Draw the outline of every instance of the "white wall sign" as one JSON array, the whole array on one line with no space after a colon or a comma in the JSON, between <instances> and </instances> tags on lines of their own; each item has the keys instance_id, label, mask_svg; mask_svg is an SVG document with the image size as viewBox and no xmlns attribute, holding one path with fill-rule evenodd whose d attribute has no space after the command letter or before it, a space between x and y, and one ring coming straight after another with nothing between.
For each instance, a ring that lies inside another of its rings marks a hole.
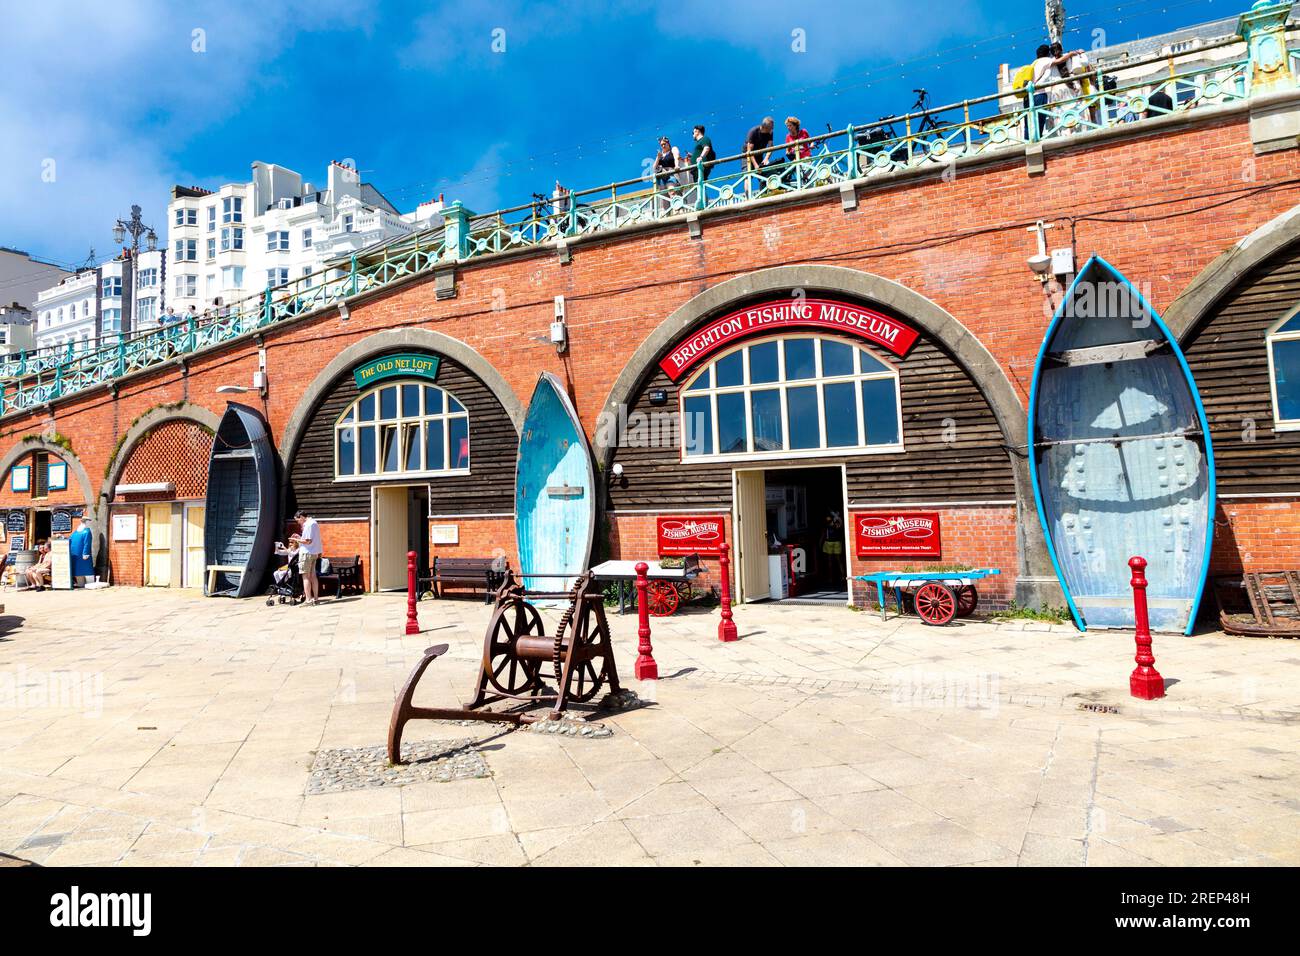
<instances>
[{"instance_id":1,"label":"white wall sign","mask_svg":"<svg viewBox=\"0 0 1300 956\"><path fill-rule=\"evenodd\" d=\"M434 545L453 545L458 544L458 525L452 524L444 525L430 525L430 542Z\"/></svg>"},{"instance_id":2,"label":"white wall sign","mask_svg":"<svg viewBox=\"0 0 1300 956\"><path fill-rule=\"evenodd\" d=\"M137 541L137 515L128 513L126 514L113 514L112 519L112 541Z\"/></svg>"}]
</instances>

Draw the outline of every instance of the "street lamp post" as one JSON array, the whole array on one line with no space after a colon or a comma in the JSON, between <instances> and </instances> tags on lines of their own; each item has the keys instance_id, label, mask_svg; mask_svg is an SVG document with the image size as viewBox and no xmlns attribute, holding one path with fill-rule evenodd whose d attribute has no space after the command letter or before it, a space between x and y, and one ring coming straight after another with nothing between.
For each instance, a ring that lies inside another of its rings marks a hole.
<instances>
[{"instance_id":1,"label":"street lamp post","mask_svg":"<svg viewBox=\"0 0 1300 956\"><path fill-rule=\"evenodd\" d=\"M113 230L114 243L123 246L124 254L128 251L124 244L128 235L132 238L128 255L123 255L123 304L119 339L131 332L134 297L134 277L142 236L146 243L146 250L152 252L157 248L157 235L152 227L145 224L141 217L141 206L132 204L130 218L126 220L118 219Z\"/></svg>"}]
</instances>

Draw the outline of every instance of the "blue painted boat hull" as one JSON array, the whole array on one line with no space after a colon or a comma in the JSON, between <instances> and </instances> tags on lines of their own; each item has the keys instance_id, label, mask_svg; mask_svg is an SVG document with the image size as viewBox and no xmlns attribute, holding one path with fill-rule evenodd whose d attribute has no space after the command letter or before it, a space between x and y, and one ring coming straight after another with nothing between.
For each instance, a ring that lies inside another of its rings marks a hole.
<instances>
[{"instance_id":1,"label":"blue painted boat hull","mask_svg":"<svg viewBox=\"0 0 1300 956\"><path fill-rule=\"evenodd\" d=\"M535 388L521 431L516 469L515 515L518 556L525 586L542 591L568 590L577 576L588 567L595 528L595 478L591 454L579 418L560 382L550 373L542 373Z\"/></svg>"},{"instance_id":2,"label":"blue painted boat hull","mask_svg":"<svg viewBox=\"0 0 1300 956\"><path fill-rule=\"evenodd\" d=\"M1155 313L1126 279L1099 257L1091 259L1072 284L1049 329L1035 369L1030 401L1031 467L1039 514L1061 585L1079 628L1134 628L1130 558L1138 554L1147 560L1149 621L1153 630L1190 633L1205 586L1213 535L1214 473L1208 426L1196 386L1179 347Z\"/></svg>"}]
</instances>

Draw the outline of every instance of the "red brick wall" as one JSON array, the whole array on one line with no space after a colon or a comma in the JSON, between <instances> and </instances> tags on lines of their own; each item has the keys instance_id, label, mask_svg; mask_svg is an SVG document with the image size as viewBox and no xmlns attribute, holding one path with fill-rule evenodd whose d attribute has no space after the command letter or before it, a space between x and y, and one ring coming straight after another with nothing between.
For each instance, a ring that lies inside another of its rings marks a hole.
<instances>
[{"instance_id":1,"label":"red brick wall","mask_svg":"<svg viewBox=\"0 0 1300 956\"><path fill-rule=\"evenodd\" d=\"M615 378L647 335L690 297L724 280L762 268L815 261L859 269L892 279L935 301L976 334L1000 362L1023 400L1051 305L1024 263L1033 248L1024 224L1040 218L1062 223L1049 237L1052 247L1069 245L1072 216L1079 258L1099 252L1143 289L1157 309L1164 309L1221 251L1297 203L1294 150L1254 156L1245 115L1233 115L1210 124L1048 154L1046 175L1027 176L1023 158L960 173L952 182L935 178L861 192L857 211L843 213L837 195L704 221L702 240L691 240L682 225L576 246L570 263L562 266L553 250L459 267L456 298L437 300L431 275L353 307L346 322L332 310L305 324L264 329L270 390L263 407L278 442L305 386L331 355L379 330L407 326L431 328L463 341L485 356L525 404L540 371L549 369L570 386L578 411L591 430ZM250 379L257 368L256 345L248 342L125 383L119 391L94 390L42 412L10 419L0 429L0 451L12 446L22 436L54 427L71 438L86 470L98 487L117 439L137 416L159 404L189 400L220 413L226 405L216 386ZM570 349L563 357L545 340L555 294L567 296ZM1249 198L1224 203L1226 191L1256 189Z\"/></svg>"},{"instance_id":2,"label":"red brick wall","mask_svg":"<svg viewBox=\"0 0 1300 956\"><path fill-rule=\"evenodd\" d=\"M1220 574L1300 568L1300 500L1293 498L1220 499L1216 513L1215 534L1211 564L1211 574Z\"/></svg>"},{"instance_id":3,"label":"red brick wall","mask_svg":"<svg viewBox=\"0 0 1300 956\"><path fill-rule=\"evenodd\" d=\"M112 508L112 514L128 514L136 516L136 541L112 541L112 522L110 517L108 525L103 531L108 539L108 556L112 584L116 586L143 586L144 524L144 505L115 504Z\"/></svg>"},{"instance_id":4,"label":"red brick wall","mask_svg":"<svg viewBox=\"0 0 1300 956\"><path fill-rule=\"evenodd\" d=\"M503 550L512 567L518 568L518 558L515 543L513 518L457 518L453 519L432 519L427 523L441 525L454 524L458 526L459 544L430 546L430 556L483 557L495 557L498 548ZM370 589L372 580L370 522L320 521L324 553L329 556L360 556L366 590Z\"/></svg>"},{"instance_id":5,"label":"red brick wall","mask_svg":"<svg viewBox=\"0 0 1300 956\"><path fill-rule=\"evenodd\" d=\"M1017 555L1016 514L1014 507L955 507L922 509L939 512L942 555L937 559L912 558L866 559L851 556L851 576L910 567L922 571L932 566L961 564L982 568L998 568L1002 574L987 578L977 584L981 610L1004 608L1014 596L1018 562ZM877 601L874 589L862 582L854 582L854 602L860 606Z\"/></svg>"},{"instance_id":6,"label":"red brick wall","mask_svg":"<svg viewBox=\"0 0 1300 956\"><path fill-rule=\"evenodd\" d=\"M518 569L519 561L516 545L514 518L439 518L429 520L428 525L456 525L458 529L458 543L454 545L446 544L430 545L430 557L492 558L502 554L508 561L511 568Z\"/></svg>"},{"instance_id":7,"label":"red brick wall","mask_svg":"<svg viewBox=\"0 0 1300 956\"><path fill-rule=\"evenodd\" d=\"M26 492L13 492L11 480L12 469L0 477L0 507L13 509L28 508L46 509L65 505L86 506L86 496L70 467L68 471L67 489L59 491L51 491L45 498L33 498L30 490ZM23 456L14 465L33 467L33 452ZM49 464L54 464L63 460L53 453L48 453ZM34 467L30 477L34 487L35 480Z\"/></svg>"},{"instance_id":8,"label":"red brick wall","mask_svg":"<svg viewBox=\"0 0 1300 956\"><path fill-rule=\"evenodd\" d=\"M659 556L655 514L626 514L612 513L608 515L609 547L608 558L624 560L656 560ZM719 559L705 556L701 558L705 569L695 581L696 590L719 589L721 581ZM723 515L725 541L734 549L732 521L730 513ZM594 560L600 560L602 556L598 549ZM733 568L732 583L734 589L735 575Z\"/></svg>"}]
</instances>

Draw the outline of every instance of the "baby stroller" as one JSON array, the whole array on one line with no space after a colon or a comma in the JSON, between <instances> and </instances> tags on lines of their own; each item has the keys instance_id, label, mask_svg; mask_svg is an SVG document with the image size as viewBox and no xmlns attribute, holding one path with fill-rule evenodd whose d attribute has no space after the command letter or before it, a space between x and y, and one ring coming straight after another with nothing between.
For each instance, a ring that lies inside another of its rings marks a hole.
<instances>
[{"instance_id":1,"label":"baby stroller","mask_svg":"<svg viewBox=\"0 0 1300 956\"><path fill-rule=\"evenodd\" d=\"M289 559L286 565L274 571L272 584L268 590L266 600L267 606L274 606L277 598L282 605L287 603L295 605L302 603L305 598L302 579L298 564L298 555L296 551Z\"/></svg>"}]
</instances>

